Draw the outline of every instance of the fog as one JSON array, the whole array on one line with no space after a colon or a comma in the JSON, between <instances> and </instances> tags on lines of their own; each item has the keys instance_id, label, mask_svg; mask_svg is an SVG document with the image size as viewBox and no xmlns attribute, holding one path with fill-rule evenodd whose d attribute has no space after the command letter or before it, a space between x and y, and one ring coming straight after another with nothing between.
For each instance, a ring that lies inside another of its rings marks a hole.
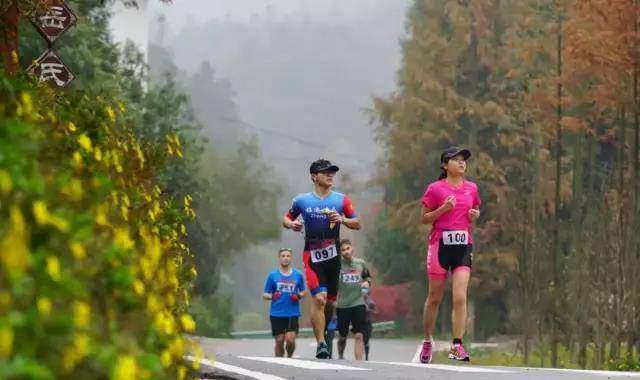
<instances>
[{"instance_id":1,"label":"fog","mask_svg":"<svg viewBox=\"0 0 640 380\"><path fill-rule=\"evenodd\" d=\"M234 144L225 128L234 128L235 136L256 136L265 162L271 169L273 178L282 184L283 192L278 209L285 211L295 194L311 190L308 172L309 163L320 157L328 158L341 167L337 189L349 191L366 225L368 212L380 198L380 190L363 185L373 176L380 153L366 109L371 107L372 95L386 95L394 89L395 75L401 60L400 40L405 33L404 22L409 0L280 0L273 2L254 0L191 0L151 6L150 43L164 48L179 69L194 76L207 61L215 76L233 95L235 120L231 123L198 120L208 126L203 132L223 149ZM263 280L268 270L276 265L272 252L282 246L302 250L302 239L300 235L285 230L280 241L267 244L237 255L223 270L221 290L234 296L235 309L240 313L265 311L259 300ZM201 115L207 114L208 103L193 99ZM354 234L357 244L364 245L366 231Z\"/></svg>"}]
</instances>

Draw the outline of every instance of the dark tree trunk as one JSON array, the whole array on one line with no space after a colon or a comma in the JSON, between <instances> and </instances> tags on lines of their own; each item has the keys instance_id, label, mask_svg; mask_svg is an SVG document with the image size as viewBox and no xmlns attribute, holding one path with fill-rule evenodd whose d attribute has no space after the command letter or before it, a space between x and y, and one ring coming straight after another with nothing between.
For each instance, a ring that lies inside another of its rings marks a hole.
<instances>
[{"instance_id":1,"label":"dark tree trunk","mask_svg":"<svg viewBox=\"0 0 640 380\"><path fill-rule=\"evenodd\" d=\"M18 41L18 29L19 13L16 3L14 2L5 13L0 16L0 55L2 58L5 73L8 75L12 75L18 72L19 66L17 57Z\"/></svg>"}]
</instances>

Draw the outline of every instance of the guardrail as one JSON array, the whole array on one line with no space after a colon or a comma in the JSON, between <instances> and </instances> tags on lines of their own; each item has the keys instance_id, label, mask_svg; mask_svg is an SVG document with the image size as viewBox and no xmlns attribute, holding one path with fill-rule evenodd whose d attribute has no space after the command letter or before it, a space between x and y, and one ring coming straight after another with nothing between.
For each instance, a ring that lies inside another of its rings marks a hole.
<instances>
[{"instance_id":1,"label":"guardrail","mask_svg":"<svg viewBox=\"0 0 640 380\"><path fill-rule=\"evenodd\" d=\"M231 332L231 336L234 338L243 338L266 337L271 337L271 330L254 330L252 331L245 331ZM386 331L391 331L397 329L397 321L385 321L383 322L379 322L373 323L373 332ZM307 327L307 328L299 328L299 334L312 334L313 332L312 328Z\"/></svg>"}]
</instances>

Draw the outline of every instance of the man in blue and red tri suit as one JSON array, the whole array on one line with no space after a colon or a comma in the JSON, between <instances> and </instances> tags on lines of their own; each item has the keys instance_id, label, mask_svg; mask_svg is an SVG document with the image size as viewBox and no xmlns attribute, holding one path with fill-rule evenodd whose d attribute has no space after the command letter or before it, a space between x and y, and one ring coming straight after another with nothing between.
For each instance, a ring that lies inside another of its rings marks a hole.
<instances>
[{"instance_id":1,"label":"man in blue and red tri suit","mask_svg":"<svg viewBox=\"0 0 640 380\"><path fill-rule=\"evenodd\" d=\"M329 358L329 353L325 338L326 321L333 315L336 301L340 269L340 230L341 224L352 230L357 230L361 228L360 221L349 198L343 194L331 190L334 183L334 178L339 168L326 159L320 159L313 162L310 167L311 180L314 184L314 191L296 196L290 210L284 215L283 224L285 228L297 231L305 230L305 242L303 256L305 274L310 291L313 297L311 312L311 320L318 345L316 354L316 358L323 359ZM302 222L297 218L301 216Z\"/></svg>"}]
</instances>

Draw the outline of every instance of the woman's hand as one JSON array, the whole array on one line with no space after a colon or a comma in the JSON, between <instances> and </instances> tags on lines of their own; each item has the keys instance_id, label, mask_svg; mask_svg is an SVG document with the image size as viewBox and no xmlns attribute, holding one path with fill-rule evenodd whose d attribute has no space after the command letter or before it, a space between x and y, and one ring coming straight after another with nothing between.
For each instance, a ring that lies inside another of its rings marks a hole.
<instances>
[{"instance_id":1,"label":"woman's hand","mask_svg":"<svg viewBox=\"0 0 640 380\"><path fill-rule=\"evenodd\" d=\"M455 196L451 195L446 198L444 203L442 206L443 210L446 212L451 210L455 207L456 203L456 199Z\"/></svg>"},{"instance_id":2,"label":"woman's hand","mask_svg":"<svg viewBox=\"0 0 640 380\"><path fill-rule=\"evenodd\" d=\"M480 211L477 209L473 209L473 208L468 211L468 213L469 217L472 222L478 219L480 215Z\"/></svg>"}]
</instances>

